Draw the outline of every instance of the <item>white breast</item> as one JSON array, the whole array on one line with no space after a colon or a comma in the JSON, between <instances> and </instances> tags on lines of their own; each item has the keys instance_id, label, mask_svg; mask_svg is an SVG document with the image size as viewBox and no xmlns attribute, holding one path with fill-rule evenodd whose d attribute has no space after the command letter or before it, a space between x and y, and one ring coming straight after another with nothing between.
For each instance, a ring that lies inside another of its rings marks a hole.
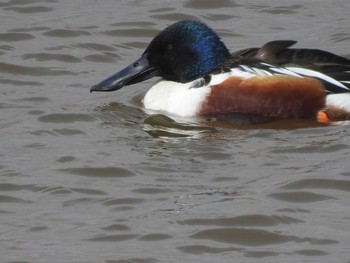
<instances>
[{"instance_id":1,"label":"white breast","mask_svg":"<svg viewBox=\"0 0 350 263\"><path fill-rule=\"evenodd\" d=\"M210 86L198 87L193 87L193 82L183 84L175 82L162 80L154 85L150 89L146 94L143 100L143 104L146 109L158 111L164 111L176 115L183 117L189 117L196 116L201 109L202 104L206 99L210 92Z\"/></svg>"}]
</instances>

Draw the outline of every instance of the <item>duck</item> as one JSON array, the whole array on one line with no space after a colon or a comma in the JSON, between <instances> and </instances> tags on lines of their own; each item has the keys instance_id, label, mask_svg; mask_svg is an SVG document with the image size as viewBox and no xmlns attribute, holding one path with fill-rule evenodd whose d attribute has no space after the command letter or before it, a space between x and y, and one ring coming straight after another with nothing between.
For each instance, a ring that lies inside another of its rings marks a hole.
<instances>
[{"instance_id":1,"label":"duck","mask_svg":"<svg viewBox=\"0 0 350 263\"><path fill-rule=\"evenodd\" d=\"M325 51L317 49L297 49L289 48L297 42L292 40L275 40L267 43L261 47L248 48L231 53L218 35L208 26L200 21L184 20L170 25L158 33L151 41L141 56L135 61L121 70L91 87L90 92L109 92L156 77L161 77L146 93L142 101L145 109L154 112L183 117L214 116L226 115L238 113L277 119L311 119L322 122L330 122L350 120L350 59Z\"/></svg>"}]
</instances>

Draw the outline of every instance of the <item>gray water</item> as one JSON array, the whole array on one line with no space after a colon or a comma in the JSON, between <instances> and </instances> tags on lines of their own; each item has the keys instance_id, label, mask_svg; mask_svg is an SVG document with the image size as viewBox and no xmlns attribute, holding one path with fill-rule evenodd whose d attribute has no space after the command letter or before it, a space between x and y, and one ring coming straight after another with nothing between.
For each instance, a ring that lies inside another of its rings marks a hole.
<instances>
[{"instance_id":1,"label":"gray water","mask_svg":"<svg viewBox=\"0 0 350 263\"><path fill-rule=\"evenodd\" d=\"M0 1L0 262L103 262L107 263L202 262L350 262L350 154L349 125L322 126L310 121L284 121L263 125L235 125L226 121L199 119L182 122L163 115L151 115L143 110L140 100L154 80L127 87L115 93L89 93L90 86L138 58L153 36L167 25L182 19L199 19L214 28L232 51L261 45L271 40L280 39L298 40L297 46L324 49L341 55L350 53L349 0L327 1L231 1L227 0L205 1L164 1L22 0Z\"/></svg>"}]
</instances>

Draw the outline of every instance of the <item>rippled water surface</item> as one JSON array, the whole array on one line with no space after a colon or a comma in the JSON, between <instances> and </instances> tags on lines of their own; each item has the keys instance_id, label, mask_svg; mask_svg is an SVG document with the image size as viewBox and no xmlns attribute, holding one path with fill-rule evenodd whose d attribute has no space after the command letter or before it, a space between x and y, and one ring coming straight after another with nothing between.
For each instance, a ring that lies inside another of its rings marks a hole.
<instances>
[{"instance_id":1,"label":"rippled water surface","mask_svg":"<svg viewBox=\"0 0 350 263\"><path fill-rule=\"evenodd\" d=\"M158 31L179 19L198 19L207 23L217 31L232 51L248 47L259 46L272 39L296 39L299 47L314 47L342 54L350 54L349 14L350 4L348 0L324 1L238 1L222 0L210 1L188 0L184 1L136 0L123 1L63 0L4 0L0 4L0 262L103 262L107 263L200 262L350 262L350 129L349 125L321 126L309 121L284 121L262 125L234 125L230 121L210 119L178 120L163 115L144 112L140 100L154 80L127 87L117 92L89 94L90 86L136 59Z\"/></svg>"}]
</instances>

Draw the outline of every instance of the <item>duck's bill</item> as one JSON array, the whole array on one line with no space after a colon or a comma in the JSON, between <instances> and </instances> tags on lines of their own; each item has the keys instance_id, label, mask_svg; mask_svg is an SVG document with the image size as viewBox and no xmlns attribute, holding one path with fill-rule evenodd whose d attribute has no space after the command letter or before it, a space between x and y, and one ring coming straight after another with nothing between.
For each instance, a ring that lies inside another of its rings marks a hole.
<instances>
[{"instance_id":1,"label":"duck's bill","mask_svg":"<svg viewBox=\"0 0 350 263\"><path fill-rule=\"evenodd\" d=\"M144 54L143 56L122 70L109 77L97 84L90 88L90 92L97 91L102 92L106 92L118 90L124 86L134 84L146 80L155 76L159 75L158 70L154 67L150 65L146 55Z\"/></svg>"}]
</instances>

